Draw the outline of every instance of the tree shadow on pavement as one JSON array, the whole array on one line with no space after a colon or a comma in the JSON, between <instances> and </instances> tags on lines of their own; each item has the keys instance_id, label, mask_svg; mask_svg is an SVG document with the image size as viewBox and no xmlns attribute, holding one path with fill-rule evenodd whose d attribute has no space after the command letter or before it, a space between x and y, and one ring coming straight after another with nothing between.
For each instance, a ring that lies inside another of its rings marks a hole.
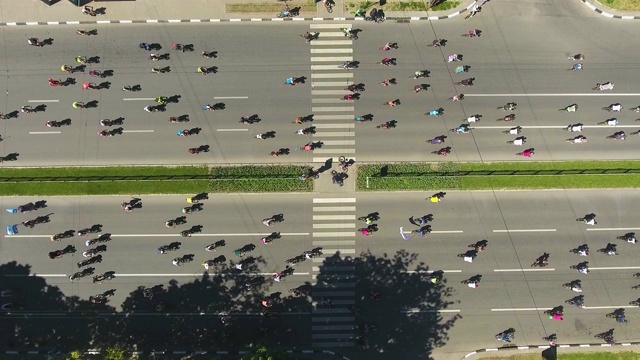
<instances>
[{"instance_id":1,"label":"tree shadow on pavement","mask_svg":"<svg viewBox=\"0 0 640 360\"><path fill-rule=\"evenodd\" d=\"M448 331L461 316L456 315L443 317L439 311L446 309L453 303L450 299L453 290L446 285L446 279L434 285L427 277L428 267L423 263L417 263L417 254L401 250L394 254L379 257L367 251L354 258L344 257L337 253L327 258L319 268L318 281L313 290L314 300L318 300L327 289L331 291L344 290L339 284L353 283L355 287L355 305L350 305L346 302L332 304L333 309L340 308L347 310L345 316L354 316L356 324L354 332L355 349L341 351L345 356L353 355L357 358L378 359L388 359L390 355L399 359L428 359L436 347L443 346L448 339ZM335 272L330 269L343 269L353 266L355 275L352 279L346 272Z\"/></svg>"}]
</instances>

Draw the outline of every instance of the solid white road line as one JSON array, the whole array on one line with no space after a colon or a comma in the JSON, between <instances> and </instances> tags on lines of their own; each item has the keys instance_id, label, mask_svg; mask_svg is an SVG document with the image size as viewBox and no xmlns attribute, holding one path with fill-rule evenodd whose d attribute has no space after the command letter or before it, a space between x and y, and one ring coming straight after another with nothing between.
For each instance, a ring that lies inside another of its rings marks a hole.
<instances>
[{"instance_id":1,"label":"solid white road line","mask_svg":"<svg viewBox=\"0 0 640 360\"><path fill-rule=\"evenodd\" d=\"M219 100L236 99L248 99L248 96L225 96L223 97L213 97L214 100Z\"/></svg>"},{"instance_id":2,"label":"solid white road line","mask_svg":"<svg viewBox=\"0 0 640 360\"><path fill-rule=\"evenodd\" d=\"M330 137L354 137L356 133L352 132L316 132L313 136L314 139L320 139Z\"/></svg>"},{"instance_id":3,"label":"solid white road line","mask_svg":"<svg viewBox=\"0 0 640 360\"><path fill-rule=\"evenodd\" d=\"M493 230L494 233L513 233L532 232L554 232L557 230L555 229L509 229L505 230Z\"/></svg>"},{"instance_id":4,"label":"solid white road line","mask_svg":"<svg viewBox=\"0 0 640 360\"><path fill-rule=\"evenodd\" d=\"M332 224L313 224L313 228L316 229L331 229L350 228L355 228L357 224L353 223L334 223Z\"/></svg>"},{"instance_id":5,"label":"solid white road line","mask_svg":"<svg viewBox=\"0 0 640 360\"><path fill-rule=\"evenodd\" d=\"M313 119L315 120L313 121L320 120L354 120L354 115L344 114L326 114L324 115L314 115Z\"/></svg>"},{"instance_id":6,"label":"solid white road line","mask_svg":"<svg viewBox=\"0 0 640 360\"><path fill-rule=\"evenodd\" d=\"M193 234L192 237L205 237L209 236L218 237L225 236L229 237L236 236L265 236L268 232L267 230L263 233L230 233L222 234L224 233L214 234L204 234L206 233ZM111 237L169 237L182 236L178 233L174 234L112 234ZM7 235L4 237L11 238L50 238L52 235ZM280 236L305 236L310 234L307 232L302 232L298 233L281 233Z\"/></svg>"},{"instance_id":7,"label":"solid white road line","mask_svg":"<svg viewBox=\"0 0 640 360\"><path fill-rule=\"evenodd\" d=\"M352 28L352 24L346 23L325 23L313 24L314 23L310 24L310 29L329 29Z\"/></svg>"},{"instance_id":8,"label":"solid white road line","mask_svg":"<svg viewBox=\"0 0 640 360\"><path fill-rule=\"evenodd\" d=\"M124 98L123 101L153 101L157 98Z\"/></svg>"},{"instance_id":9,"label":"solid white road line","mask_svg":"<svg viewBox=\"0 0 640 360\"><path fill-rule=\"evenodd\" d=\"M354 203L356 202L356 198L313 198L312 202L315 204L326 203Z\"/></svg>"},{"instance_id":10,"label":"solid white road line","mask_svg":"<svg viewBox=\"0 0 640 360\"><path fill-rule=\"evenodd\" d=\"M536 268L534 269L494 269L494 272L538 272L551 271L555 271L555 268Z\"/></svg>"},{"instance_id":11,"label":"solid white road line","mask_svg":"<svg viewBox=\"0 0 640 360\"><path fill-rule=\"evenodd\" d=\"M191 274L179 273L174 274L170 273L146 274L122 274L116 272L115 276L116 278L121 277L192 277L196 276L197 277L201 276L208 271L202 270L204 271L200 273ZM68 277L68 274L46 274L32 273L30 274L5 274L4 277L28 277L32 276L45 277ZM275 273L257 273L253 274L249 273L241 273L247 275L257 275L266 276L275 275ZM291 275L300 276L307 276L311 274L308 272L295 272ZM210 274L214 274L213 272Z\"/></svg>"},{"instance_id":12,"label":"solid white road line","mask_svg":"<svg viewBox=\"0 0 640 360\"><path fill-rule=\"evenodd\" d=\"M216 131L221 132L245 132L249 130L250 129L244 128L240 128L242 129L216 129Z\"/></svg>"},{"instance_id":13,"label":"solid white road line","mask_svg":"<svg viewBox=\"0 0 640 360\"><path fill-rule=\"evenodd\" d=\"M338 221L342 221L355 220L357 216L353 215L313 215L313 220L325 220Z\"/></svg>"},{"instance_id":14,"label":"solid white road line","mask_svg":"<svg viewBox=\"0 0 640 360\"><path fill-rule=\"evenodd\" d=\"M339 161L339 157L328 157L330 158L324 157L313 157L312 162L315 163L325 163L329 158L332 159L333 162L336 163ZM356 161L356 157L349 157L354 161Z\"/></svg>"},{"instance_id":15,"label":"solid white road line","mask_svg":"<svg viewBox=\"0 0 640 360\"><path fill-rule=\"evenodd\" d=\"M348 81L344 80L346 81L327 81L315 82L311 82L311 86L312 88L317 87L346 87L353 84L353 81Z\"/></svg>"},{"instance_id":16,"label":"solid white road line","mask_svg":"<svg viewBox=\"0 0 640 360\"><path fill-rule=\"evenodd\" d=\"M353 49L349 48L311 48L310 51L313 54L317 54L338 53L344 53L348 54L353 53Z\"/></svg>"},{"instance_id":17,"label":"solid white road line","mask_svg":"<svg viewBox=\"0 0 640 360\"><path fill-rule=\"evenodd\" d=\"M355 124L349 123L345 124L314 124L314 126L318 129L350 129L355 127Z\"/></svg>"},{"instance_id":18,"label":"solid white road line","mask_svg":"<svg viewBox=\"0 0 640 360\"><path fill-rule=\"evenodd\" d=\"M355 212L357 207L353 206L314 206L313 209L314 212L336 212L347 211L351 211Z\"/></svg>"},{"instance_id":19,"label":"solid white road line","mask_svg":"<svg viewBox=\"0 0 640 360\"><path fill-rule=\"evenodd\" d=\"M640 228L588 228L585 230L590 231L629 231L640 230Z\"/></svg>"},{"instance_id":20,"label":"solid white road line","mask_svg":"<svg viewBox=\"0 0 640 360\"><path fill-rule=\"evenodd\" d=\"M324 73L316 74L318 73L311 74L311 78L314 79L318 79L327 78L325 79L334 78L353 78L353 73L342 72L340 73Z\"/></svg>"},{"instance_id":21,"label":"solid white road line","mask_svg":"<svg viewBox=\"0 0 640 360\"><path fill-rule=\"evenodd\" d=\"M126 133L152 133L155 131L153 130L124 130L121 132Z\"/></svg>"},{"instance_id":22,"label":"solid white road line","mask_svg":"<svg viewBox=\"0 0 640 360\"><path fill-rule=\"evenodd\" d=\"M348 231L346 232L316 232L312 233L312 237L355 237L356 233L352 231Z\"/></svg>"},{"instance_id":23,"label":"solid white road line","mask_svg":"<svg viewBox=\"0 0 640 360\"><path fill-rule=\"evenodd\" d=\"M316 154L330 154L334 153L339 154L355 154L355 149L317 149L313 151Z\"/></svg>"},{"instance_id":24,"label":"solid white road line","mask_svg":"<svg viewBox=\"0 0 640 360\"><path fill-rule=\"evenodd\" d=\"M500 312L521 311L544 311L552 309L552 307L541 307L537 308L495 308L489 309L493 312ZM584 310L610 309L623 308L633 308L638 306L621 305L623 306L615 306L584 306Z\"/></svg>"},{"instance_id":25,"label":"solid white road line","mask_svg":"<svg viewBox=\"0 0 640 360\"><path fill-rule=\"evenodd\" d=\"M29 134L34 135L42 135L55 134L59 134L62 132L60 131L45 131L47 132L41 131L43 132L29 132Z\"/></svg>"},{"instance_id":26,"label":"solid white road line","mask_svg":"<svg viewBox=\"0 0 640 360\"><path fill-rule=\"evenodd\" d=\"M618 125L614 127L605 126L601 125L583 125L583 128L602 128L600 129L609 128L636 128L640 126L640 125ZM538 125L528 126L520 126L524 129L564 129L568 126L559 125L553 126L544 126ZM479 129L511 129L517 125L512 126L482 126L478 127L472 126L472 130Z\"/></svg>"},{"instance_id":27,"label":"solid white road line","mask_svg":"<svg viewBox=\"0 0 640 360\"><path fill-rule=\"evenodd\" d=\"M583 97L614 96L618 97L621 96L640 96L640 93L625 93L596 92L592 93L546 93L518 94L465 94L465 97Z\"/></svg>"},{"instance_id":28,"label":"solid white road line","mask_svg":"<svg viewBox=\"0 0 640 360\"><path fill-rule=\"evenodd\" d=\"M61 101L59 100L29 100L26 102L31 103L56 103Z\"/></svg>"},{"instance_id":29,"label":"solid white road line","mask_svg":"<svg viewBox=\"0 0 640 360\"><path fill-rule=\"evenodd\" d=\"M311 62L338 62L353 61L353 57L351 56L336 56L334 57L311 57Z\"/></svg>"}]
</instances>

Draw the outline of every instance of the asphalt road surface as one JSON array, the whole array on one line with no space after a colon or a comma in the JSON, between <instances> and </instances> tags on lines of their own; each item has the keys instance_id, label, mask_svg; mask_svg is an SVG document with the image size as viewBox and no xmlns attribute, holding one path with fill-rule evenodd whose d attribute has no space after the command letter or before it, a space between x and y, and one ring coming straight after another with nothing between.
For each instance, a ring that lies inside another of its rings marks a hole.
<instances>
[{"instance_id":1,"label":"asphalt road surface","mask_svg":"<svg viewBox=\"0 0 640 360\"><path fill-rule=\"evenodd\" d=\"M602 193L587 191L549 191L540 196L540 192L503 192L448 193L442 203L427 202L425 193L357 194L357 212L351 204L334 204L324 207L308 195L293 195L282 198L275 195L213 195L201 213L188 216L188 226L204 225L203 234L189 238L178 237L176 229L165 228L164 221L178 215L185 203L182 197L144 197L142 209L127 214L119 208L120 197L47 199L49 207L38 211L38 215L51 214L51 223L20 230L19 236L4 236L0 243L0 263L14 262L31 266L31 273L42 276L48 284L58 286L65 295L83 298L113 288L118 290L110 302L114 307L139 286L167 285L174 279L179 285L191 282L203 275L202 261L214 257L202 248L224 237L228 245L216 252L234 261L233 249L252 243L257 246L251 255L265 259L258 269L267 277L284 268L286 259L324 243L325 256L331 256L336 251L328 249L352 241L353 251L342 250L343 256L370 251L376 256L391 255L402 249L414 254L432 270L444 270L446 283L452 290L446 308L421 310L440 312L443 321L461 315L449 332L450 340L436 352L454 352L500 345L492 336L510 326L516 329L515 344L544 344L543 336L556 332L563 343L592 342L594 334L613 328L619 342L636 341L635 317L638 309L627 305L640 295L630 288L639 282L631 276L638 271L636 247L615 237L640 230L635 214L630 211L637 200L637 191L623 190ZM70 229L78 229L102 223L104 231L113 234L102 263L95 266L97 272L116 271L116 278L103 284L92 284L89 278L70 283L66 275L76 271L80 253L54 260L49 260L46 253L73 243L79 250L86 248L83 243L89 236L54 242L48 240L48 235ZM295 272L281 283L274 283L268 292L286 291L305 282L314 282L322 263L306 261L295 267ZM401 239L399 228L410 231L416 228L408 218L433 213L433 232L424 239L412 233L408 241ZM261 219L282 212L286 221L275 226L274 231L282 231L282 238L269 245L261 245L258 240L272 230L261 224ZM354 218L371 212L380 212L379 231L369 238L353 231L363 224ZM562 288L562 284L581 278L587 309L579 309L563 303L578 294ZM455 256L468 250L468 245L484 239L488 240L488 247L470 264ZM376 306L360 302L362 288L348 297L340 297L337 307ZM565 305L565 321L552 321L541 312L559 305ZM604 315L622 307L626 309L630 323L619 325ZM165 255L156 254L156 247L173 241L183 242L180 251ZM172 255L195 254L194 261L182 267L171 266ZM36 216L2 213L2 225L11 224ZM545 252L550 253L550 265L545 268L531 268L531 263ZM478 289L471 289L459 282L477 274L483 275ZM588 260L592 273L583 276L568 267ZM586 242L592 252L587 258L571 254L570 250ZM607 256L597 251L609 243L617 243L619 256ZM596 213L598 224L591 227L575 220L589 213ZM384 329L384 310L376 309L379 314L367 319ZM15 207L23 199L3 198L2 208ZM333 222L323 220L319 215L342 217L341 229ZM6 281L16 281L16 274L4 274ZM338 232L331 239L326 231ZM379 289L385 297L390 289ZM410 313L420 306L405 309Z\"/></svg>"},{"instance_id":2,"label":"asphalt road surface","mask_svg":"<svg viewBox=\"0 0 640 360\"><path fill-rule=\"evenodd\" d=\"M626 109L640 105L635 102L640 91L637 67L632 60L639 45L632 22L613 21L596 15L578 3L555 3L527 13L514 2L488 5L481 15L466 21L459 17L447 21L373 24L358 22L312 24L296 22L276 23L174 24L97 26L97 36L78 36L72 26L40 27L3 29L6 46L0 50L0 66L6 74L0 81L0 87L6 94L2 112L9 113L25 105L46 105L46 111L2 121L3 154L18 153L18 161L3 166L141 164L297 162L321 161L340 154L357 157L358 161L427 160L482 161L521 160L513 154L531 146L539 160L598 159L633 159L634 137L621 142L605 138L619 129L629 133L640 128L639 115ZM315 113L318 134L311 139L326 145L313 154L297 149L310 140L294 133L305 126L292 124L294 118ZM59 71L62 64L74 65L75 56L99 56L100 63L88 66L86 73L66 74ZM122 118L125 133L111 138L98 138L99 120ZM424 142L438 135L448 135L447 144L453 146L453 155L443 159L429 153L439 148ZM561 131L562 126L583 122L588 143L574 146L563 141L578 134ZM148 113L142 110L158 96L179 96L177 103L168 103L166 113ZM472 124L473 134L451 134L447 132L475 113L483 115L482 122ZM367 84L360 101L350 102L340 100L350 82ZM137 48L140 42L158 43L163 47L155 53L170 55L170 60L147 61L148 52ZM522 147L505 144L514 137L500 132L514 126L522 126L528 142ZM495 109L510 101L518 103L515 123L495 122L507 113ZM566 71L573 64L566 57L578 53L585 53L584 70L578 72ZM53 45L38 48L26 45L26 37L53 38ZM49 87L47 78L64 79L69 75L77 84L64 87ZM362 29L356 42L341 36L340 26ZM71 108L72 101L98 101L97 108L80 110ZM188 155L187 148L210 144L211 152L197 156ZM113 70L113 76L101 79L88 76L88 69ZM108 90L82 90L84 82L111 83ZM610 114L600 109L617 101L626 107L622 113ZM617 86L611 92L596 92L590 88L609 80ZM359 69L340 71L337 67L343 60L360 61ZM306 31L320 31L319 39L308 44L298 36ZM240 116L258 114L262 121L252 125L239 124ZM193 44L196 51L181 53L170 48L173 43ZM615 115L621 123L616 129L595 124ZM71 126L47 128L44 121L71 119ZM427 69L432 72L429 79L410 80L413 71ZM177 136L178 130L199 128L202 132L187 139ZM286 77L306 77L305 85L284 86ZM224 111L204 112L202 104L225 103ZM374 128L387 120L397 120L398 128L387 131ZM353 117L369 113L374 115L374 122L354 124ZM445 48L426 47L435 37L449 40ZM189 123L169 124L169 116L189 115ZM217 74L202 75L196 73L197 66L216 67ZM467 77L476 78L474 87L460 87L453 84ZM396 57L398 65L392 68L377 64L385 57ZM170 74L151 74L151 66L171 66ZM423 114L440 106L446 110L443 117L428 117ZM483 30L481 38L460 37L473 27ZM415 94L411 88L418 83L429 83L430 90ZM289 149L291 155L273 158L268 153L281 148ZM578 113L564 113L557 110L574 103L579 105ZM400 49L386 52L379 50L387 42L397 42ZM445 63L448 54L463 54L463 62ZM122 92L121 86L141 84L141 92ZM397 77L398 85L386 87L377 84L390 77ZM275 130L275 139L258 140L255 135ZM453 74L456 65L472 66L468 74ZM216 59L205 59L199 55L201 51L218 51ZM382 103L400 98L401 106L390 109ZM447 100L458 92L467 96L461 103Z\"/></svg>"}]
</instances>

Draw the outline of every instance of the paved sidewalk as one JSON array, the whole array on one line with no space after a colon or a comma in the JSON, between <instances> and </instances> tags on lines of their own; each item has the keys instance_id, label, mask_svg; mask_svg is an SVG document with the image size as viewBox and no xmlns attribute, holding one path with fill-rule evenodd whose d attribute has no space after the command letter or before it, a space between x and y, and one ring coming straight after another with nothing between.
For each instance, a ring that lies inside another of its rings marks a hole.
<instances>
[{"instance_id":1,"label":"paved sidewalk","mask_svg":"<svg viewBox=\"0 0 640 360\"><path fill-rule=\"evenodd\" d=\"M39 0L0 0L0 24L17 25L28 25L64 23L71 22L95 23L130 22L149 22L175 20L180 23L189 20L207 20L212 19L216 21L269 20L276 17L277 13L226 13L226 5L231 3L266 2L275 2L275 0L143 0L131 1L95 2L90 4L96 9L105 8L106 14L93 17L81 13L81 9L66 0L62 0L49 7ZM386 12L388 19L401 18L412 18L412 20L430 19L432 20L449 18L464 12L474 4L475 0L463 0L461 5L454 9L440 12ZM326 11L320 2L317 7L317 11L312 13L301 12L298 18L325 20L332 20L336 18L353 18L353 14L347 13L342 5L345 0L335 0L337 5L331 14Z\"/></svg>"}]
</instances>

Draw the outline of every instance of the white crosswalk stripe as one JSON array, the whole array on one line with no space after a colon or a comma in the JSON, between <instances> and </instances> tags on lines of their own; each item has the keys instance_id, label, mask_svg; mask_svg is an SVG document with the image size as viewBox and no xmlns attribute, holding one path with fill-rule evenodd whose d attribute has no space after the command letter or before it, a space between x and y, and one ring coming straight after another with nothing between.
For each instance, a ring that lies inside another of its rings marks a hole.
<instances>
[{"instance_id":1,"label":"white crosswalk stripe","mask_svg":"<svg viewBox=\"0 0 640 360\"><path fill-rule=\"evenodd\" d=\"M323 247L323 258L314 258L312 274L314 308L312 315L312 345L318 348L353 347L356 325L351 308L355 303L355 266L349 266L350 258L356 251L356 199L340 197L318 197L313 199L313 224L312 241L313 247ZM353 61L353 41L345 38L340 28L351 28L352 24L328 23L310 24L310 30L320 32L318 39L310 42L311 47L312 111L314 115L314 125L318 131L313 136L313 140L323 142L323 147L314 150L313 162L326 162L328 154L336 164L340 156L355 154L355 145L354 102L342 100L350 91L344 89L353 83L353 69L340 69L339 64L345 61Z\"/></svg>"},{"instance_id":2,"label":"white crosswalk stripe","mask_svg":"<svg viewBox=\"0 0 640 360\"><path fill-rule=\"evenodd\" d=\"M312 322L319 325L312 326L312 345L317 348L340 347L350 347L354 345L352 339L357 325L351 308L355 305L355 266L348 264L348 256L355 254L356 236L356 198L332 197L315 197L313 201L313 221L312 244L314 248L321 247L325 258L319 257L313 259L312 275L314 308L312 315ZM334 266L335 257L339 253L342 261Z\"/></svg>"}]
</instances>

